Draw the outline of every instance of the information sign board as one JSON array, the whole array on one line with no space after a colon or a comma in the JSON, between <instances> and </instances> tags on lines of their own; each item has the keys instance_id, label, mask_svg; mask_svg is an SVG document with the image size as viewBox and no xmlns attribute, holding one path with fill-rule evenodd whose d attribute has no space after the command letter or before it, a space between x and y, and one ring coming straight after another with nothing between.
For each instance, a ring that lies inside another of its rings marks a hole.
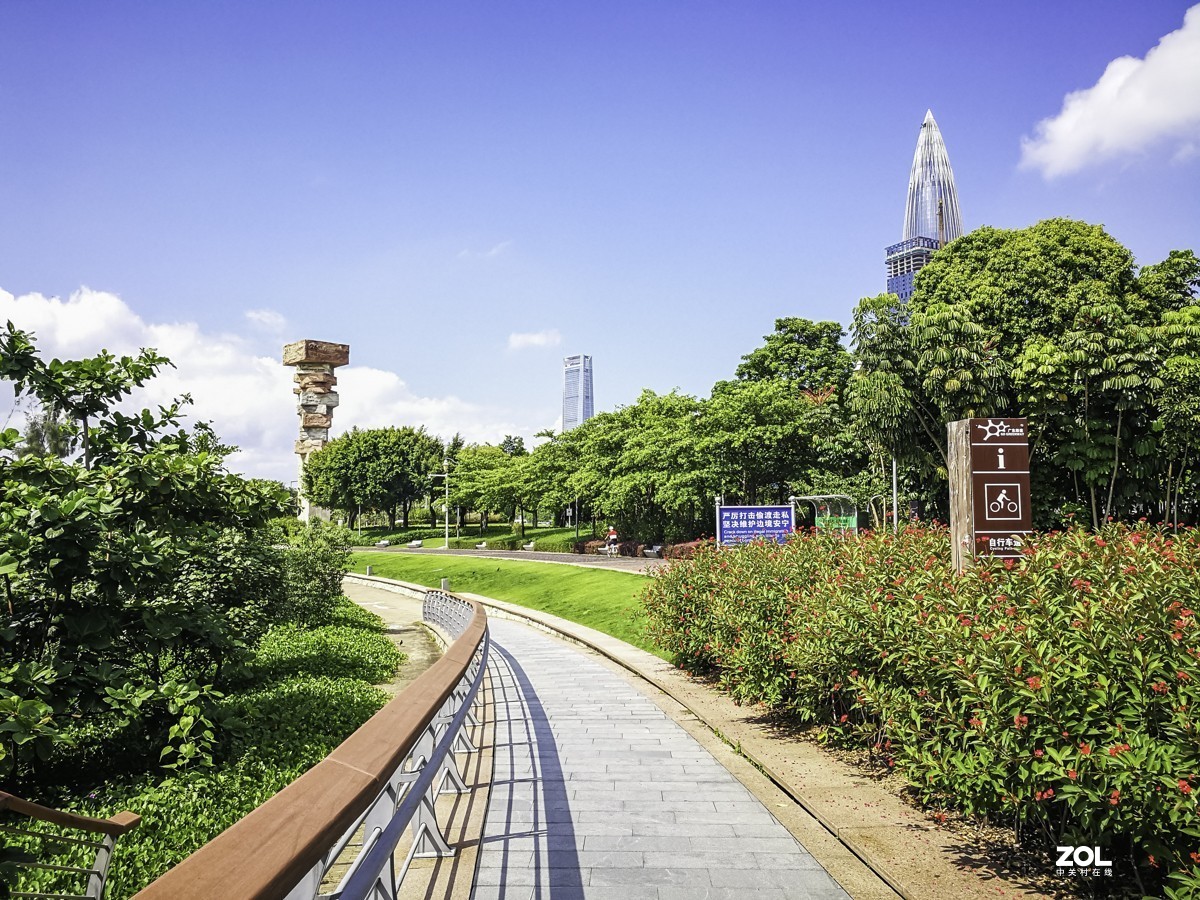
<instances>
[{"instance_id":1,"label":"information sign board","mask_svg":"<svg viewBox=\"0 0 1200 900\"><path fill-rule=\"evenodd\" d=\"M1027 419L1021 418L975 418L949 423L948 431L951 460L951 527L956 567L960 572L972 557L983 555L1011 558L1021 556L1022 537L1031 531L1029 455Z\"/></svg>"},{"instance_id":2,"label":"information sign board","mask_svg":"<svg viewBox=\"0 0 1200 900\"><path fill-rule=\"evenodd\" d=\"M774 506L718 506L717 511L717 540L719 544L747 543L758 538L782 542L794 531L794 511L790 505Z\"/></svg>"},{"instance_id":3,"label":"information sign board","mask_svg":"<svg viewBox=\"0 0 1200 900\"><path fill-rule=\"evenodd\" d=\"M1021 537L1031 531L1030 501L1031 497L1027 419L971 419L971 458L976 554L1004 557L1020 557Z\"/></svg>"}]
</instances>

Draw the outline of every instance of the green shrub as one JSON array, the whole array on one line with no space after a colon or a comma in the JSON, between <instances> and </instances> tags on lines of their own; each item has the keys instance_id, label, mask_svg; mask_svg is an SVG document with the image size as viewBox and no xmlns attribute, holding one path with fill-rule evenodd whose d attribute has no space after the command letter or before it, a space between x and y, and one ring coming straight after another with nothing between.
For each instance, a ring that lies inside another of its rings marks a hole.
<instances>
[{"instance_id":1,"label":"green shrub","mask_svg":"<svg viewBox=\"0 0 1200 900\"><path fill-rule=\"evenodd\" d=\"M383 619L378 615L367 610L345 597L341 596L335 600L325 616L314 625L337 625L379 633L383 632L386 626Z\"/></svg>"},{"instance_id":2,"label":"green shrub","mask_svg":"<svg viewBox=\"0 0 1200 900\"><path fill-rule=\"evenodd\" d=\"M287 605L284 620L305 624L323 621L328 617L342 594L341 587L342 578L349 569L350 551L353 541L353 533L344 528L315 521L293 538L285 552L285 579L287 590Z\"/></svg>"},{"instance_id":3,"label":"green shrub","mask_svg":"<svg viewBox=\"0 0 1200 900\"><path fill-rule=\"evenodd\" d=\"M331 625L306 630L295 626L281 626L268 633L260 643L252 668L263 679L278 679L300 674L315 676L354 678L373 684L389 680L405 657L386 636L354 627Z\"/></svg>"},{"instance_id":4,"label":"green shrub","mask_svg":"<svg viewBox=\"0 0 1200 900\"><path fill-rule=\"evenodd\" d=\"M1028 838L1061 844L1103 843L1144 868L1143 878L1172 867L1180 872L1200 848L1200 748L1193 711L1200 700L1199 629L1191 606L1200 598L1200 535L1113 525L1094 535L1080 530L1043 536L1017 564L992 561L958 578L951 573L946 532L911 529L898 536L798 536L786 545L758 544L719 550L708 544L654 576L644 597L652 633L687 669L711 671L740 702L762 702L806 722L826 723L832 739L868 746L904 774L926 802L1009 822Z\"/></svg>"},{"instance_id":5,"label":"green shrub","mask_svg":"<svg viewBox=\"0 0 1200 900\"><path fill-rule=\"evenodd\" d=\"M535 550L543 552L568 553L575 552L576 540L572 537L566 537L564 538L557 538L535 539Z\"/></svg>"},{"instance_id":6,"label":"green shrub","mask_svg":"<svg viewBox=\"0 0 1200 900\"><path fill-rule=\"evenodd\" d=\"M273 542L275 534L270 528L247 533L228 528L208 545L204 553L188 553L173 579L169 597L153 603L154 621L158 629L180 629L190 638L173 655L177 661L189 656L195 657L183 671L213 676L221 665L248 653L266 631L283 615L286 601L286 587L280 577L283 567L283 554ZM150 609L143 616L150 622Z\"/></svg>"},{"instance_id":7,"label":"green shrub","mask_svg":"<svg viewBox=\"0 0 1200 900\"><path fill-rule=\"evenodd\" d=\"M317 761L325 755L312 756L313 747L334 747L354 731L386 702L388 695L379 689L356 679L306 675L286 679L278 683L242 692L227 699L220 708L235 735L229 751L234 758L252 750L261 757L286 767L308 760Z\"/></svg>"},{"instance_id":8,"label":"green shrub","mask_svg":"<svg viewBox=\"0 0 1200 900\"><path fill-rule=\"evenodd\" d=\"M105 817L126 809L142 815L142 823L119 840L106 893L108 900L124 900L258 806L325 757L387 701L388 695L375 687L349 679L301 677L226 698L221 705L223 715L239 734L229 749L229 759L216 768L192 770L159 778L144 775L127 781L112 781L86 796L62 797L58 806L85 814ZM49 873L25 873L19 887L26 890L68 886ZM70 865L82 859L65 853L54 861Z\"/></svg>"}]
</instances>

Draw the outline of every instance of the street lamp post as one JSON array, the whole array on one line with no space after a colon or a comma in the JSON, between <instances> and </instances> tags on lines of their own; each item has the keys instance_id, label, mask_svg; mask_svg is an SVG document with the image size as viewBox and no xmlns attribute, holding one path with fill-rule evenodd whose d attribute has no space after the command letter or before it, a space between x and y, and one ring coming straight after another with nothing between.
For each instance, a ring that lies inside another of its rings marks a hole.
<instances>
[{"instance_id":1,"label":"street lamp post","mask_svg":"<svg viewBox=\"0 0 1200 900\"><path fill-rule=\"evenodd\" d=\"M443 465L444 473L431 475L431 478L443 478L445 490L444 515L445 528L444 529L444 549L449 549L449 478L448 471L449 463L448 458L443 458Z\"/></svg>"}]
</instances>

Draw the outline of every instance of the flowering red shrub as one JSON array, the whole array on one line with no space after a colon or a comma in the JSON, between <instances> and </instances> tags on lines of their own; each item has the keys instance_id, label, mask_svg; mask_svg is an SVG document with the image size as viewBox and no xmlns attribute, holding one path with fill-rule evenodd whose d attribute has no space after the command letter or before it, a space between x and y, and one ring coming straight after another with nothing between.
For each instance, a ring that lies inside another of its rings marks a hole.
<instances>
[{"instance_id":1,"label":"flowering red shrub","mask_svg":"<svg viewBox=\"0 0 1200 900\"><path fill-rule=\"evenodd\" d=\"M665 546L663 550L663 557L670 559L688 559L693 556L698 548L707 542L701 540L685 542Z\"/></svg>"},{"instance_id":2,"label":"flowering red shrub","mask_svg":"<svg viewBox=\"0 0 1200 900\"><path fill-rule=\"evenodd\" d=\"M911 529L901 534L796 536L785 547L770 543L718 550L706 543L692 557L656 571L644 597L652 636L687 670L711 672L739 702L763 702L806 722L825 723L832 739L874 747L931 803L1018 824L1019 831L1061 844L1103 844L1124 859L1176 869L1175 881L1200 886L1192 855L1200 850L1200 819L1194 787L1200 786L1200 736L1193 713L1200 701L1200 629L1193 607L1200 608L1200 534L1112 525L1097 535L1079 530L1042 536L1021 562L991 561L959 578L952 573L946 532Z\"/></svg>"}]
</instances>

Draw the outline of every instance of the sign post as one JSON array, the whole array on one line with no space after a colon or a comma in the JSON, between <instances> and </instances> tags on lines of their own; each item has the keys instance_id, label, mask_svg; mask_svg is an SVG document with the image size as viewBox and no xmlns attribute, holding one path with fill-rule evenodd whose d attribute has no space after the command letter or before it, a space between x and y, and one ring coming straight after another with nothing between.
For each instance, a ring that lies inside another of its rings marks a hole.
<instances>
[{"instance_id":1,"label":"sign post","mask_svg":"<svg viewBox=\"0 0 1200 900\"><path fill-rule=\"evenodd\" d=\"M980 555L1012 558L1021 557L1021 538L1031 531L1029 457L1027 420L1023 418L978 418L948 422L952 556L956 571L960 573Z\"/></svg>"}]
</instances>

